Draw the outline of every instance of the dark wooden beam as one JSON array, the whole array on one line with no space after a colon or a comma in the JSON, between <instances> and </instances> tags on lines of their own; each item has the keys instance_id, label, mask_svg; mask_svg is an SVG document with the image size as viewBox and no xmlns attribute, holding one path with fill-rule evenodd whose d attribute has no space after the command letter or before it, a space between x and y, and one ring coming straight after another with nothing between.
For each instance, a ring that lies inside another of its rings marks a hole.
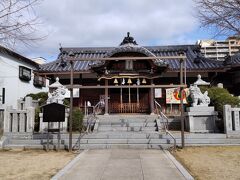
<instances>
[{"instance_id":1,"label":"dark wooden beam","mask_svg":"<svg viewBox=\"0 0 240 180\"><path fill-rule=\"evenodd\" d=\"M188 86L183 84L181 85L139 85L138 86L136 85L137 86L134 85L129 87L132 88L175 88L180 87L185 88ZM99 85L93 86L87 86L77 85L73 85L73 88L88 89L97 89L114 88L112 89L117 88L130 88L128 87L130 86L125 85L127 86L116 86L112 85L98 86ZM72 87L69 85L68 85L64 85L68 88Z\"/></svg>"}]
</instances>

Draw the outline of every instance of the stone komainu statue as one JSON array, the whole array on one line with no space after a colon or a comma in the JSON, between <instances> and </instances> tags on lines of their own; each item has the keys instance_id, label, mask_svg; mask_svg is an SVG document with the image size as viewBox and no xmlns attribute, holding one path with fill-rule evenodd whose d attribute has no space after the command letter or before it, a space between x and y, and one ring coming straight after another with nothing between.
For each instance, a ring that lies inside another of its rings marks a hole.
<instances>
[{"instance_id":1,"label":"stone komainu statue","mask_svg":"<svg viewBox=\"0 0 240 180\"><path fill-rule=\"evenodd\" d=\"M193 107L198 106L208 106L210 103L210 98L208 96L208 91L206 91L203 93L201 92L199 87L196 85L191 85L190 88L190 96L193 102L192 105Z\"/></svg>"}]
</instances>

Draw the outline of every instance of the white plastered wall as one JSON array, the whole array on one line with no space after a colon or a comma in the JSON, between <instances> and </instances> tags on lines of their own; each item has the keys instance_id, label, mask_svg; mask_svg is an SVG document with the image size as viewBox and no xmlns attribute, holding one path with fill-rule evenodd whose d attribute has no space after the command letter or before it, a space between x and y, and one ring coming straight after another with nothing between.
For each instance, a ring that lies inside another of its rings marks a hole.
<instances>
[{"instance_id":1,"label":"white plastered wall","mask_svg":"<svg viewBox=\"0 0 240 180\"><path fill-rule=\"evenodd\" d=\"M40 88L34 86L33 83L34 73L33 75L33 70L35 67L15 58L8 55L2 54L0 52L0 89L5 88L5 102L2 106L0 103L0 108L3 108L7 106L13 106L13 108L17 108L17 100L24 97L28 94L30 93L47 92L49 88L44 87ZM28 68L31 69L31 80L27 82L28 81L23 81L19 79L19 66L23 66Z\"/></svg>"}]
</instances>

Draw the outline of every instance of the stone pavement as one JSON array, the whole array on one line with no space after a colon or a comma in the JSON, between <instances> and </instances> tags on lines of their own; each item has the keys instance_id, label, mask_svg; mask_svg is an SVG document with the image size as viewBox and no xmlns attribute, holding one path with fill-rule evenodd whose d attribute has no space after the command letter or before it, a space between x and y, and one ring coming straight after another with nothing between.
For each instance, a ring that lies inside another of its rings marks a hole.
<instances>
[{"instance_id":1,"label":"stone pavement","mask_svg":"<svg viewBox=\"0 0 240 180\"><path fill-rule=\"evenodd\" d=\"M176 179L178 180L185 179L184 177L169 158L162 150L124 149L106 149L102 150L90 150L86 151L79 155L77 160L68 167L59 172L53 179L59 179L63 180L68 179L75 180L160 180L172 180Z\"/></svg>"}]
</instances>

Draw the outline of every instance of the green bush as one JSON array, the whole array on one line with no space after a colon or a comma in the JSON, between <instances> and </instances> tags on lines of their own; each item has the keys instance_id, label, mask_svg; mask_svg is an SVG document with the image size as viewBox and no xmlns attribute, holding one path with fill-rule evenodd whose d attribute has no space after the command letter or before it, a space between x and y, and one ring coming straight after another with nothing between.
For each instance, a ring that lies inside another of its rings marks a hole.
<instances>
[{"instance_id":1,"label":"green bush","mask_svg":"<svg viewBox=\"0 0 240 180\"><path fill-rule=\"evenodd\" d=\"M72 127L73 131L77 131L82 132L83 128L84 128L83 125L83 119L84 115L82 111L78 108L73 108L73 117L72 115L73 122Z\"/></svg>"},{"instance_id":2,"label":"green bush","mask_svg":"<svg viewBox=\"0 0 240 180\"><path fill-rule=\"evenodd\" d=\"M231 105L232 107L236 107L240 105L240 99L237 97L232 96L228 91L229 90L223 89L225 88L211 87L212 88L201 87L201 91L204 93L207 89L211 102L210 105L214 106L216 111L218 111L221 118L223 114L223 106L227 104Z\"/></svg>"},{"instance_id":3,"label":"green bush","mask_svg":"<svg viewBox=\"0 0 240 180\"><path fill-rule=\"evenodd\" d=\"M30 96L30 98L31 96L33 100L39 100L39 106L41 106L46 103L46 102L48 98L48 93L46 92L39 92L41 93L32 94L34 93L27 94L26 97Z\"/></svg>"},{"instance_id":4,"label":"green bush","mask_svg":"<svg viewBox=\"0 0 240 180\"><path fill-rule=\"evenodd\" d=\"M222 88L214 87L208 88L204 87L200 87L200 88L203 94L206 90L208 91L208 95L210 98L210 105L215 107L215 109L218 113L218 118L222 121L217 121L215 122L218 129L222 132L224 131L223 114L223 106L227 104L231 105L232 107L239 106L240 104L240 99L237 97L232 96L226 89Z\"/></svg>"}]
</instances>

